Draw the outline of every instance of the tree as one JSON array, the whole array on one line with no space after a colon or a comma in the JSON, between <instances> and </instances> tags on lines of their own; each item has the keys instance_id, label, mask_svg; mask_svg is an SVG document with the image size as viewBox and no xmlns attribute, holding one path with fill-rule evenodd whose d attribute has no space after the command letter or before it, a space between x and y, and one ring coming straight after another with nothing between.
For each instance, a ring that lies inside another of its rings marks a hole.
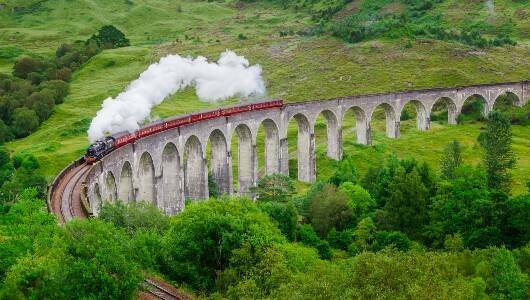
<instances>
[{"instance_id":1,"label":"tree","mask_svg":"<svg viewBox=\"0 0 530 300\"><path fill-rule=\"evenodd\" d=\"M163 246L167 254L165 261L165 273L173 280L184 282L197 289L210 290L214 287L215 279L218 273L229 267L233 251L247 244L255 251L268 247L275 243L280 243L285 241L284 237L266 214L259 210L256 204L249 200L241 199L230 199L222 200L213 199L188 205L184 211L173 217L170 229L165 233Z\"/></svg>"},{"instance_id":2,"label":"tree","mask_svg":"<svg viewBox=\"0 0 530 300\"><path fill-rule=\"evenodd\" d=\"M331 249L328 242L319 238L312 226L308 224L305 224L300 226L298 231L297 238L302 244L316 248L318 252L320 257L324 259L328 259L331 258Z\"/></svg>"},{"instance_id":3,"label":"tree","mask_svg":"<svg viewBox=\"0 0 530 300\"><path fill-rule=\"evenodd\" d=\"M39 89L43 90L47 90L51 92L52 92L55 104L58 104L63 103L64 98L66 97L69 91L69 87L68 83L62 80L51 80L45 82L40 85L39 84Z\"/></svg>"},{"instance_id":4,"label":"tree","mask_svg":"<svg viewBox=\"0 0 530 300\"><path fill-rule=\"evenodd\" d=\"M420 233L426 220L426 214L427 190L422 182L420 177L415 169L406 174L404 167L399 167L395 175L389 185L389 190L392 191L383 209L378 216L378 223L382 228L393 231L401 231L415 238L419 238Z\"/></svg>"},{"instance_id":5,"label":"tree","mask_svg":"<svg viewBox=\"0 0 530 300\"><path fill-rule=\"evenodd\" d=\"M281 203L275 202L269 201L271 202L265 202L259 203L259 208L263 211L267 213L270 217L278 223L278 227L282 233L291 241L295 239L296 235L296 231L298 223L298 214L293 204L289 203Z\"/></svg>"},{"instance_id":6,"label":"tree","mask_svg":"<svg viewBox=\"0 0 530 300\"><path fill-rule=\"evenodd\" d=\"M375 209L377 204L376 203L371 196L368 191L367 191L359 185L355 185L350 182L345 182L340 186L340 190L346 193L348 197L348 204L352 209L356 220L359 220L364 217Z\"/></svg>"},{"instance_id":7,"label":"tree","mask_svg":"<svg viewBox=\"0 0 530 300\"><path fill-rule=\"evenodd\" d=\"M54 96L54 92L48 89L44 89L40 91L35 92L28 97L26 101L26 105L31 108L35 111L39 118L40 122L42 122L48 119L52 112L55 104Z\"/></svg>"},{"instance_id":8,"label":"tree","mask_svg":"<svg viewBox=\"0 0 530 300\"><path fill-rule=\"evenodd\" d=\"M447 235L461 234L465 248L482 248L494 245L499 245L502 241L499 215L502 215L502 210L491 200L491 196L487 186L486 176L483 169L463 165L455 170L455 176L454 180L441 182L439 192L433 199L429 210L430 222L426 229L425 233L431 240L435 247L441 247Z\"/></svg>"},{"instance_id":9,"label":"tree","mask_svg":"<svg viewBox=\"0 0 530 300\"><path fill-rule=\"evenodd\" d=\"M529 278L527 274L522 273L520 268L517 264L512 254L509 250L501 248L501 249L492 248L487 250L486 256L483 262L479 263L476 269L476 275L480 276L486 280L487 286L487 292L495 299L528 299L528 294Z\"/></svg>"},{"instance_id":10,"label":"tree","mask_svg":"<svg viewBox=\"0 0 530 300\"><path fill-rule=\"evenodd\" d=\"M44 71L46 67L46 64L39 60L28 56L23 56L18 58L13 67L13 75L17 77L26 79L30 73L40 73Z\"/></svg>"},{"instance_id":11,"label":"tree","mask_svg":"<svg viewBox=\"0 0 530 300\"><path fill-rule=\"evenodd\" d=\"M335 172L329 180L330 183L336 186L340 186L342 183L346 182L357 183L357 176L354 162L351 157L346 157L341 161L339 162L336 168Z\"/></svg>"},{"instance_id":12,"label":"tree","mask_svg":"<svg viewBox=\"0 0 530 300\"><path fill-rule=\"evenodd\" d=\"M292 195L295 191L294 183L293 180L286 175L278 173L269 175L263 177L259 179L256 186L250 188L251 192L255 194L258 201L267 201L286 202Z\"/></svg>"},{"instance_id":13,"label":"tree","mask_svg":"<svg viewBox=\"0 0 530 300\"><path fill-rule=\"evenodd\" d=\"M393 248L400 251L406 251L410 250L412 243L405 233L398 231L380 231L375 234L375 240L372 246L372 250L378 251L382 250L386 248Z\"/></svg>"},{"instance_id":14,"label":"tree","mask_svg":"<svg viewBox=\"0 0 530 300\"><path fill-rule=\"evenodd\" d=\"M448 179L453 179L455 170L462 164L461 151L460 143L456 140L452 140L454 141L448 144L444 150L443 156L440 161L441 171L443 176Z\"/></svg>"},{"instance_id":15,"label":"tree","mask_svg":"<svg viewBox=\"0 0 530 300\"><path fill-rule=\"evenodd\" d=\"M60 232L59 239L56 246L61 250L61 270L63 281L70 284L62 286L65 292L71 298L97 299L128 299L134 297L142 277L138 265L129 259L129 245L124 234L110 224L97 220L74 220L67 223Z\"/></svg>"},{"instance_id":16,"label":"tree","mask_svg":"<svg viewBox=\"0 0 530 300\"><path fill-rule=\"evenodd\" d=\"M169 218L156 207L150 204L143 202L139 202L123 203L121 200L115 203L105 202L101 208L98 218L104 221L111 223L118 228L123 228L127 233L131 235L140 230L144 229L153 230L159 233L166 231L169 227Z\"/></svg>"},{"instance_id":17,"label":"tree","mask_svg":"<svg viewBox=\"0 0 530 300\"><path fill-rule=\"evenodd\" d=\"M9 127L5 124L3 120L0 119L0 145L13 139L14 137Z\"/></svg>"},{"instance_id":18,"label":"tree","mask_svg":"<svg viewBox=\"0 0 530 300\"><path fill-rule=\"evenodd\" d=\"M57 226L56 220L53 215L48 213L44 205L44 200L39 198L36 189L26 189L17 195L17 200L11 207L7 214L1 216L0 235L2 238L0 245L0 277L3 277L10 267L21 257L27 254L31 254L35 252L36 248L46 247L53 243L53 239Z\"/></svg>"},{"instance_id":19,"label":"tree","mask_svg":"<svg viewBox=\"0 0 530 300\"><path fill-rule=\"evenodd\" d=\"M11 126L13 131L17 137L24 137L28 135L38 128L39 124L39 119L37 115L34 110L29 109L24 107L15 109L13 116L13 122Z\"/></svg>"},{"instance_id":20,"label":"tree","mask_svg":"<svg viewBox=\"0 0 530 300\"><path fill-rule=\"evenodd\" d=\"M375 224L370 217L366 217L360 221L355 229L354 234L354 239L352 243L349 248L350 253L355 254L365 251L369 250L375 238L376 228Z\"/></svg>"},{"instance_id":21,"label":"tree","mask_svg":"<svg viewBox=\"0 0 530 300\"><path fill-rule=\"evenodd\" d=\"M512 137L510 120L501 113L497 111L493 111L489 115L487 122L486 131L479 136L479 141L481 145L485 150L483 160L485 166L489 188L498 190L509 193L511 186L511 180L510 169L514 167L516 162L515 156L511 148Z\"/></svg>"},{"instance_id":22,"label":"tree","mask_svg":"<svg viewBox=\"0 0 530 300\"><path fill-rule=\"evenodd\" d=\"M334 228L339 231L345 228L353 222L353 210L348 204L348 196L342 191L333 185L327 183L318 194L317 192L312 199L309 211L309 218L313 227L320 237L326 237L332 228Z\"/></svg>"},{"instance_id":23,"label":"tree","mask_svg":"<svg viewBox=\"0 0 530 300\"><path fill-rule=\"evenodd\" d=\"M112 25L105 25L99 29L98 34L91 37L87 42L87 43L91 40L95 40L98 44L101 47L109 49L110 48L114 48L125 47L130 45L129 41L122 32Z\"/></svg>"}]
</instances>

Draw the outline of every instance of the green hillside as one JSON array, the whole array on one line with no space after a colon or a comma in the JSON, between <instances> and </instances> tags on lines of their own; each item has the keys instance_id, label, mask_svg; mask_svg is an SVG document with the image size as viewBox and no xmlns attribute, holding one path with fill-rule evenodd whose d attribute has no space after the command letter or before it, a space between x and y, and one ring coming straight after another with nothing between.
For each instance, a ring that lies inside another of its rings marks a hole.
<instances>
[{"instance_id":1,"label":"green hillside","mask_svg":"<svg viewBox=\"0 0 530 300\"><path fill-rule=\"evenodd\" d=\"M511 20L510 37L517 41L516 46L478 48L454 41L421 37L411 38L406 35L394 37L383 36L354 43L348 43L326 31L330 24L358 11L360 1L349 2L329 20L320 34L310 34L319 21L311 17L320 2L308 7L283 6L274 2L251 3L230 1L225 2L173 1L80 1L51 0L47 1L8 1L0 11L0 72L9 72L17 56L24 54L50 56L61 43L87 39L102 25L111 24L122 30L131 41L131 47L106 50L94 57L73 76L66 102L55 107L53 115L34 133L28 137L8 144L10 151L32 153L38 157L49 181L65 165L82 154L88 143L85 131L105 97L117 95L150 64L165 54L202 55L214 60L227 48L262 66L270 98L282 98L289 102L367 93L422 88L524 80L530 78L529 9L528 1L495 1L494 13L484 2L445 1L435 8L446 18L445 22L464 25L471 20L482 20L491 26L483 36L494 36L497 28ZM379 125L374 126L375 146L369 148L353 145L351 134L353 121L345 123L345 152L359 158L359 170L366 170L368 165L395 151L401 156L411 155L436 165L442 147L455 137L463 141L465 158L472 162L480 162L475 154L480 124L456 126L436 125L426 134L411 129L413 121L404 122L402 137L394 142L385 138ZM514 126L514 148L520 159L514 174L516 192L521 192L530 173L530 162L524 154L530 152L530 128L523 126ZM164 117L214 106L199 101L191 89L175 94L154 110L154 117ZM320 137L317 149L319 176L329 176L333 164L322 158L325 147ZM382 10L401 9L387 0Z\"/></svg>"}]
</instances>

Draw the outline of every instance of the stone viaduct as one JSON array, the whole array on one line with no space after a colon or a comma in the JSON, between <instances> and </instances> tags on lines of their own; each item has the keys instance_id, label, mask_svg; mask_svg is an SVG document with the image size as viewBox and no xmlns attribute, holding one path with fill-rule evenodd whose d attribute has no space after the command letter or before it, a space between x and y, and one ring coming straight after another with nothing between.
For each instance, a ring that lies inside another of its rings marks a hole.
<instances>
[{"instance_id":1,"label":"stone viaduct","mask_svg":"<svg viewBox=\"0 0 530 300\"><path fill-rule=\"evenodd\" d=\"M338 161L342 156L342 124L348 110L355 113L357 144L371 145L371 126L372 114L377 107L382 107L386 115L386 135L391 138L398 138L400 134L400 115L405 105L411 102L417 111L417 129L424 131L429 129L431 111L435 103L442 100L447 106L449 124L454 124L466 100L475 95L484 102L484 115L489 112L500 95L510 93L517 96L516 106L523 106L530 99L530 81L521 82L483 85L442 89L431 89L347 97L287 104L282 107L269 110L253 111L191 124L146 137L112 152L93 166L87 178L87 197L92 210L96 215L102 201L149 201L167 213L173 214L183 209L185 199L195 200L208 198L208 172L212 175L221 193L233 193L246 194L258 179L257 138L259 129L263 128L265 132L265 163L263 167L266 174L289 172L288 163L289 159L287 133L288 125L292 119L298 126L297 154L298 166L298 180L311 183L316 180L315 139L314 130L317 117L322 114L327 122L327 156ZM237 154L238 167L237 174L238 190L234 191L232 159ZM238 145L236 154L231 151L231 141L233 136L237 137ZM206 156L208 143L210 143L211 157Z\"/></svg>"}]
</instances>

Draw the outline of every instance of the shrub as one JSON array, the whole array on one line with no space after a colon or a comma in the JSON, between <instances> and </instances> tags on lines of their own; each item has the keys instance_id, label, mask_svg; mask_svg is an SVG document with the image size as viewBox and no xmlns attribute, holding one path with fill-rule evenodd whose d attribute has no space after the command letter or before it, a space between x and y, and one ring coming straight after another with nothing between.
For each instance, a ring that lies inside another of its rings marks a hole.
<instances>
[{"instance_id":1,"label":"shrub","mask_svg":"<svg viewBox=\"0 0 530 300\"><path fill-rule=\"evenodd\" d=\"M121 31L112 25L105 25L99 29L98 33L93 35L87 42L92 40L96 42L100 47L109 49L110 48L116 48L129 46L130 42Z\"/></svg>"},{"instance_id":2,"label":"shrub","mask_svg":"<svg viewBox=\"0 0 530 300\"><path fill-rule=\"evenodd\" d=\"M215 275L229 267L233 250L240 248L246 243L253 249L262 249L275 243L284 241L283 236L267 215L260 211L256 204L248 200L241 199L215 200L214 199L191 204L184 211L173 218L170 229L165 233L163 246L167 252L165 271L171 279L185 282L196 289L210 290L214 287Z\"/></svg>"},{"instance_id":3,"label":"shrub","mask_svg":"<svg viewBox=\"0 0 530 300\"><path fill-rule=\"evenodd\" d=\"M340 231L352 223L353 219L353 211L348 204L348 196L343 192L339 190L333 185L328 184L323 187L322 191L315 194L311 202L311 205L309 211L309 218L313 227L320 237L325 237L333 227L334 228Z\"/></svg>"},{"instance_id":4,"label":"shrub","mask_svg":"<svg viewBox=\"0 0 530 300\"><path fill-rule=\"evenodd\" d=\"M35 111L27 108L18 108L14 110L13 118L13 122L11 127L16 137L21 138L19 137L24 137L32 133L36 129L38 128L39 124L39 119Z\"/></svg>"}]
</instances>

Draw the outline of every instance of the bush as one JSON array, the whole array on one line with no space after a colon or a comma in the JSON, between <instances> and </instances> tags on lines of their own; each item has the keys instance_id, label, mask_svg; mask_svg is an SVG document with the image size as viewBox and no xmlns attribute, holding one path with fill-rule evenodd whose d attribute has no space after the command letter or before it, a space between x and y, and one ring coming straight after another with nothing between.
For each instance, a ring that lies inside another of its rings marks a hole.
<instances>
[{"instance_id":1,"label":"bush","mask_svg":"<svg viewBox=\"0 0 530 300\"><path fill-rule=\"evenodd\" d=\"M326 259L331 259L331 249L327 241L320 239L311 225L307 224L301 225L298 231L297 238L302 244L316 248L321 258Z\"/></svg>"},{"instance_id":2,"label":"bush","mask_svg":"<svg viewBox=\"0 0 530 300\"><path fill-rule=\"evenodd\" d=\"M320 237L326 237L329 232L334 228L339 231L352 224L353 218L353 211L348 204L348 196L343 192L339 190L333 185L328 184L323 187L322 191L315 194L311 201L311 205L309 211L309 218L313 227Z\"/></svg>"},{"instance_id":3,"label":"bush","mask_svg":"<svg viewBox=\"0 0 530 300\"><path fill-rule=\"evenodd\" d=\"M373 251L379 251L388 248L393 248L400 251L406 251L410 250L412 243L405 233L397 231L381 231L376 233L374 243L372 247Z\"/></svg>"},{"instance_id":4,"label":"bush","mask_svg":"<svg viewBox=\"0 0 530 300\"><path fill-rule=\"evenodd\" d=\"M210 200L191 204L181 213L173 217L170 228L164 236L163 246L167 252L165 272L171 279L184 282L197 289L210 290L214 287L214 282L217 274L229 266L233 251L246 244L253 249L261 249L285 240L278 229L264 213L251 201L242 199L230 199L228 200Z\"/></svg>"},{"instance_id":5,"label":"bush","mask_svg":"<svg viewBox=\"0 0 530 300\"><path fill-rule=\"evenodd\" d=\"M108 49L113 48L125 47L130 45L130 41L125 36L122 32L112 25L105 25L99 29L98 33L92 36L87 42L87 45L91 41L95 41L100 47Z\"/></svg>"},{"instance_id":6,"label":"bush","mask_svg":"<svg viewBox=\"0 0 530 300\"><path fill-rule=\"evenodd\" d=\"M38 74L43 72L46 68L46 64L39 60L28 56L23 56L18 58L14 65L13 70L13 75L20 78L26 79L30 73L34 73Z\"/></svg>"},{"instance_id":7,"label":"bush","mask_svg":"<svg viewBox=\"0 0 530 300\"><path fill-rule=\"evenodd\" d=\"M39 118L34 110L26 108L17 108L14 112L13 118L13 122L11 126L14 133L17 138L24 137L30 134L39 127Z\"/></svg>"},{"instance_id":8,"label":"bush","mask_svg":"<svg viewBox=\"0 0 530 300\"><path fill-rule=\"evenodd\" d=\"M278 223L278 227L284 236L285 235L289 240L293 241L296 236L296 232L298 221L298 214L293 204L289 203L265 202L259 204L260 209L265 212L274 220Z\"/></svg>"},{"instance_id":9,"label":"bush","mask_svg":"<svg viewBox=\"0 0 530 300\"><path fill-rule=\"evenodd\" d=\"M14 137L14 135L12 133L10 128L5 124L3 120L0 119L0 145L13 139Z\"/></svg>"}]
</instances>

